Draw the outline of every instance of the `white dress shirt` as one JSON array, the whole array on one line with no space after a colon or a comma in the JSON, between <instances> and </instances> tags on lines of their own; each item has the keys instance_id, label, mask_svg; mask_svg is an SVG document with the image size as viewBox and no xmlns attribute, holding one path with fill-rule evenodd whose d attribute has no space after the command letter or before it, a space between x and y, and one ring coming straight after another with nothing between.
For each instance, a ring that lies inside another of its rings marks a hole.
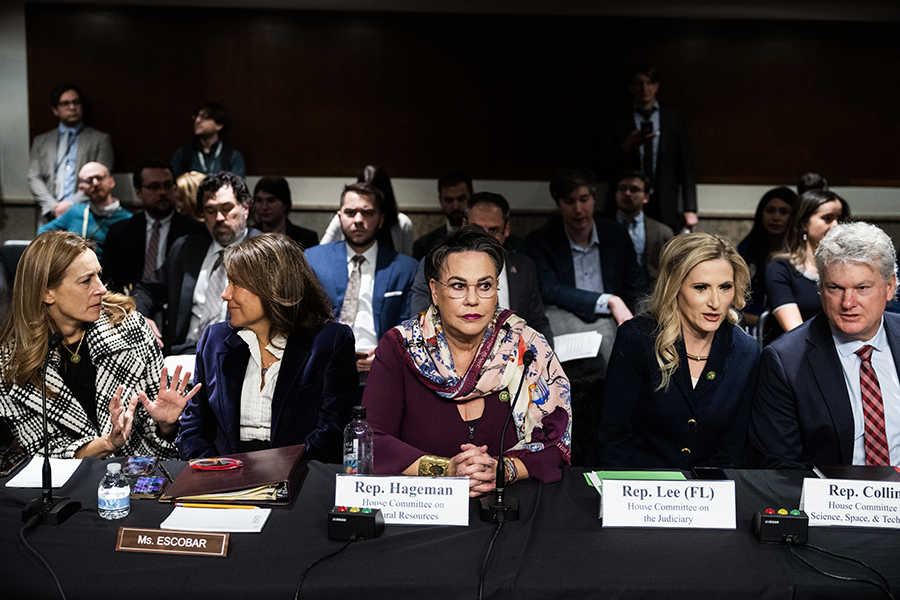
<instances>
[{"instance_id":1,"label":"white dress shirt","mask_svg":"<svg viewBox=\"0 0 900 600\"><path fill-rule=\"evenodd\" d=\"M262 361L258 338L254 332L248 329L242 329L237 332L249 348L251 354L243 382L240 402L240 441L271 440L271 420L273 396L287 339L282 336L276 336L265 348L278 359L268 368L263 382L262 371Z\"/></svg>"}]
</instances>

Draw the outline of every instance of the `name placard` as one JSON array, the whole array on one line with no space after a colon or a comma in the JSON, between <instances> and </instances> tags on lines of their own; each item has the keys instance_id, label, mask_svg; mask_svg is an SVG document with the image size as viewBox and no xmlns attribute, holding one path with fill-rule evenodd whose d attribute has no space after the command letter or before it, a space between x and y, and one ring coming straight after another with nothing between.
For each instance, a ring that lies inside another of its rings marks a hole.
<instances>
[{"instance_id":1,"label":"name placard","mask_svg":"<svg viewBox=\"0 0 900 600\"><path fill-rule=\"evenodd\" d=\"M887 528L900 529L900 483L894 482L806 478L804 481L799 508L808 514L810 526L846 526Z\"/></svg>"},{"instance_id":2,"label":"name placard","mask_svg":"<svg viewBox=\"0 0 900 600\"><path fill-rule=\"evenodd\" d=\"M116 547L117 551L141 552L225 557L228 551L229 533L196 532L120 527Z\"/></svg>"},{"instance_id":3,"label":"name placard","mask_svg":"<svg viewBox=\"0 0 900 600\"><path fill-rule=\"evenodd\" d=\"M603 527L699 528L736 529L735 490L734 481L670 481L614 480L603 480L601 514Z\"/></svg>"},{"instance_id":4,"label":"name placard","mask_svg":"<svg viewBox=\"0 0 900 600\"><path fill-rule=\"evenodd\" d=\"M356 475L336 474L335 505L340 506L381 509L386 524L429 525L469 525L469 485L467 477L423 477Z\"/></svg>"}]
</instances>

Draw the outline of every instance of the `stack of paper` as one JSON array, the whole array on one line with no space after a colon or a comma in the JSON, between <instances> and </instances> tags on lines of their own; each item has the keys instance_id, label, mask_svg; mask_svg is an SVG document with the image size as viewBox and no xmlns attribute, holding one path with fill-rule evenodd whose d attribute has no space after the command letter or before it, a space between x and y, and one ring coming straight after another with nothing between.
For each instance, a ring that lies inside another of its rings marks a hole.
<instances>
[{"instance_id":1,"label":"stack of paper","mask_svg":"<svg viewBox=\"0 0 900 600\"><path fill-rule=\"evenodd\" d=\"M160 525L161 529L189 531L246 533L260 533L270 514L272 509L255 507L239 508L196 508L176 506L168 518Z\"/></svg>"},{"instance_id":2,"label":"stack of paper","mask_svg":"<svg viewBox=\"0 0 900 600\"><path fill-rule=\"evenodd\" d=\"M602 339L602 335L595 331L585 331L587 332L574 333L554 336L554 350L559 361L564 362L572 360L596 357L599 351Z\"/></svg>"}]
</instances>

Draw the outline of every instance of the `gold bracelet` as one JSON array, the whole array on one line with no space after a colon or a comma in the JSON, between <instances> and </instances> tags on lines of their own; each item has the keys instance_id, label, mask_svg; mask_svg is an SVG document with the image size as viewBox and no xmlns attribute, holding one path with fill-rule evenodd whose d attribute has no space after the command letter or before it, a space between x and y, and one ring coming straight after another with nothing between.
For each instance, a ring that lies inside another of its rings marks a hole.
<instances>
[{"instance_id":1,"label":"gold bracelet","mask_svg":"<svg viewBox=\"0 0 900 600\"><path fill-rule=\"evenodd\" d=\"M450 458L443 457L432 455L425 455L420 458L418 469L418 476L431 476L433 477L448 476L451 462Z\"/></svg>"}]
</instances>

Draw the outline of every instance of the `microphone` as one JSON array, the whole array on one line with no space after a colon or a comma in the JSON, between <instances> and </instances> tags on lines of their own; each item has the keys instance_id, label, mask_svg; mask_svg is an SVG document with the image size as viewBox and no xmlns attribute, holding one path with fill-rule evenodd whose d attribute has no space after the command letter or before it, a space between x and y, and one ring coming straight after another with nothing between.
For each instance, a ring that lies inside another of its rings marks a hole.
<instances>
[{"instance_id":1,"label":"microphone","mask_svg":"<svg viewBox=\"0 0 900 600\"><path fill-rule=\"evenodd\" d=\"M48 342L48 348L42 366L42 414L44 445L44 461L42 471L42 496L28 504L22 514L22 521L27 522L34 517L38 517L37 522L47 522L53 525L58 525L63 523L76 512L81 509L81 503L61 497L53 497L51 467L49 459L49 430L47 414L47 403L46 376L50 355L63 341L63 334L57 331L50 334Z\"/></svg>"},{"instance_id":2,"label":"microphone","mask_svg":"<svg viewBox=\"0 0 900 600\"><path fill-rule=\"evenodd\" d=\"M511 497L507 501L505 493L506 477L506 468L504 446L505 434L512 416L514 408L523 385L528 368L535 359L533 350L527 350L522 356L523 368L523 374L514 397L510 399L509 413L501 431L500 450L498 458L496 477L496 486L493 498L486 496L482 498L479 513L482 521L495 522L504 522L519 519L518 499Z\"/></svg>"}]
</instances>

